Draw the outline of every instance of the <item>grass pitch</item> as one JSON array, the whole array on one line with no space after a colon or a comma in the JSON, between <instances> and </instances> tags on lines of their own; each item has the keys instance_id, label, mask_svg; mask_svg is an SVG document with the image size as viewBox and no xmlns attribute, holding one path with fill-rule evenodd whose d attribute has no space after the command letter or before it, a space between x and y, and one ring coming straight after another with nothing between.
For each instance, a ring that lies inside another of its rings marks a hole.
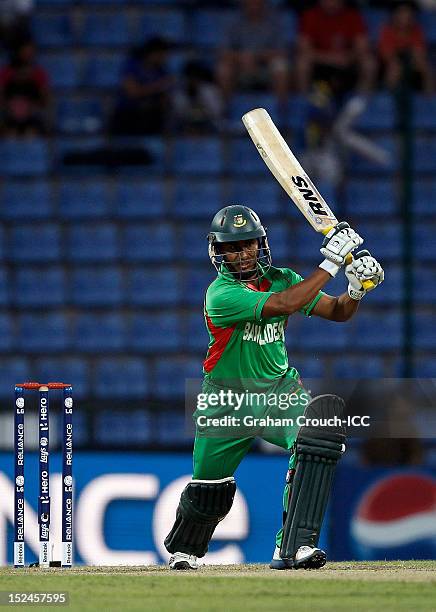
<instances>
[{"instance_id":1,"label":"grass pitch","mask_svg":"<svg viewBox=\"0 0 436 612\"><path fill-rule=\"evenodd\" d=\"M193 611L212 612L246 612L327 611L368 612L374 610L385 612L393 610L436 611L436 561L361 562L329 563L323 568L315 571L271 571L266 565L206 566L195 572L173 572L161 566L143 567L78 567L67 570L52 568L48 570L0 568L0 591L69 592L69 605L59 607L71 611L116 611L189 612ZM1 606L1 609L12 609L12 606Z\"/></svg>"}]
</instances>

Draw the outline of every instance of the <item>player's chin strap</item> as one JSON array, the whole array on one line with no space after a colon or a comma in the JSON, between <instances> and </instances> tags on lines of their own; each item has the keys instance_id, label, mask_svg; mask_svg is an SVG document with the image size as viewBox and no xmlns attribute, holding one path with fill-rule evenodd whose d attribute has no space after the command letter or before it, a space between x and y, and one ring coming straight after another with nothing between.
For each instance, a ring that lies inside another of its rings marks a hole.
<instances>
[{"instance_id":1,"label":"player's chin strap","mask_svg":"<svg viewBox=\"0 0 436 612\"><path fill-rule=\"evenodd\" d=\"M232 506L236 489L234 477L230 477L219 480L193 480L187 484L181 495L179 505L177 509L175 522L164 542L166 548L170 553L181 552L203 558L207 551L209 542L219 522L225 518Z\"/></svg>"},{"instance_id":2,"label":"player's chin strap","mask_svg":"<svg viewBox=\"0 0 436 612\"><path fill-rule=\"evenodd\" d=\"M292 566L294 555L300 546L317 547L323 520L332 483L335 468L345 449L345 427L341 424L345 402L335 395L323 395L313 399L306 408L304 415L308 424L300 428L295 444L296 465L283 533L280 555L282 559L289 560L289 565ZM314 419L318 419L322 423L324 419L329 419L329 423L336 419L337 426L310 426Z\"/></svg>"}]
</instances>

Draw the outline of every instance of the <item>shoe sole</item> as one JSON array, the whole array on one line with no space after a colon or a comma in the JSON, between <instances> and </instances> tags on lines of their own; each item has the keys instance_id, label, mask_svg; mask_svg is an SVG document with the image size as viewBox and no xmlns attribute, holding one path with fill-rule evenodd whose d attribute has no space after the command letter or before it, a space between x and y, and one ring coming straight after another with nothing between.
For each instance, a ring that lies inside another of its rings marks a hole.
<instances>
[{"instance_id":1,"label":"shoe sole","mask_svg":"<svg viewBox=\"0 0 436 612\"><path fill-rule=\"evenodd\" d=\"M181 562L177 562L174 566L170 567L171 570L184 570L182 571L191 570L196 571L197 569L190 566L188 562L184 561L179 561Z\"/></svg>"},{"instance_id":2,"label":"shoe sole","mask_svg":"<svg viewBox=\"0 0 436 612\"><path fill-rule=\"evenodd\" d=\"M324 552L318 551L308 558L301 561L293 561L293 569L318 569L324 566L326 562L326 556Z\"/></svg>"}]
</instances>

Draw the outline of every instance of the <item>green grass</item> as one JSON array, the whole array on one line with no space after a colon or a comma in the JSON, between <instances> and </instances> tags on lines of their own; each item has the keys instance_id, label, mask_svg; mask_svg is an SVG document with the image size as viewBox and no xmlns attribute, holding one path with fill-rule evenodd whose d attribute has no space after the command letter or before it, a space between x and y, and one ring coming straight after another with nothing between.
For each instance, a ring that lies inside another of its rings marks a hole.
<instances>
[{"instance_id":1,"label":"green grass","mask_svg":"<svg viewBox=\"0 0 436 612\"><path fill-rule=\"evenodd\" d=\"M223 611L268 612L343 610L349 612L388 611L392 610L436 611L436 561L399 562L328 563L326 567L316 571L271 571L264 565L252 565L203 567L196 572L172 572L160 566L137 568L79 567L68 570L53 569L48 570L0 568L0 591L69 591L70 605L59 608L68 610L131 611L136 610L158 612L183 611L219 612ZM0 609L12 609L9 605Z\"/></svg>"}]
</instances>

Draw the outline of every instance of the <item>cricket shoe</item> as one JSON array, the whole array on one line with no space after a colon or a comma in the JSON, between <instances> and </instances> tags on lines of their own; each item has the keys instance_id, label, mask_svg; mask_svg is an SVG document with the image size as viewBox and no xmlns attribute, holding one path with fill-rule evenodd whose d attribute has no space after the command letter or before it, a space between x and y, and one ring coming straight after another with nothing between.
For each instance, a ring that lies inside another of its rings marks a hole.
<instances>
[{"instance_id":1,"label":"cricket shoe","mask_svg":"<svg viewBox=\"0 0 436 612\"><path fill-rule=\"evenodd\" d=\"M172 570L197 570L198 568L197 557L195 556L180 552L176 552L170 557L169 562L169 568Z\"/></svg>"},{"instance_id":2,"label":"cricket shoe","mask_svg":"<svg viewBox=\"0 0 436 612\"><path fill-rule=\"evenodd\" d=\"M272 569L282 570L289 569L317 569L325 565L326 561L326 553L322 550L318 548L306 546L300 546L293 559L282 559L280 556L280 548L276 546L274 553L273 558L269 566Z\"/></svg>"}]
</instances>

